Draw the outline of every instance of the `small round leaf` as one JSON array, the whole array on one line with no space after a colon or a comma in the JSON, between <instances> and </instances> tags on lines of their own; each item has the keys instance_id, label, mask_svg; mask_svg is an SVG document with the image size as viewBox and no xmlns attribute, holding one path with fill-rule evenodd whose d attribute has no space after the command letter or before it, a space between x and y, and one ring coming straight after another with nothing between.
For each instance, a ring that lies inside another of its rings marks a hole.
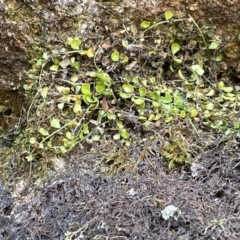
<instances>
[{"instance_id":1,"label":"small round leaf","mask_svg":"<svg viewBox=\"0 0 240 240\"><path fill-rule=\"evenodd\" d=\"M192 64L191 69L199 75L200 75L200 76L204 74L204 71L200 65L193 65Z\"/></svg>"},{"instance_id":2,"label":"small round leaf","mask_svg":"<svg viewBox=\"0 0 240 240\"><path fill-rule=\"evenodd\" d=\"M49 134L49 132L45 129L41 127L39 130L39 133L44 136L48 136Z\"/></svg>"},{"instance_id":3,"label":"small round leaf","mask_svg":"<svg viewBox=\"0 0 240 240\"><path fill-rule=\"evenodd\" d=\"M173 43L171 46L171 51L173 55L177 53L180 49L181 48L179 44L177 43Z\"/></svg>"},{"instance_id":4,"label":"small round leaf","mask_svg":"<svg viewBox=\"0 0 240 240\"><path fill-rule=\"evenodd\" d=\"M216 41L212 41L209 47L209 49L216 49L219 45L220 44Z\"/></svg>"},{"instance_id":5,"label":"small round leaf","mask_svg":"<svg viewBox=\"0 0 240 240\"><path fill-rule=\"evenodd\" d=\"M111 55L111 57L112 61L116 62L120 61L119 60L120 55L118 51L114 51Z\"/></svg>"},{"instance_id":6,"label":"small round leaf","mask_svg":"<svg viewBox=\"0 0 240 240\"><path fill-rule=\"evenodd\" d=\"M172 18L174 14L170 11L166 11L164 14L166 20L168 20Z\"/></svg>"},{"instance_id":7,"label":"small round leaf","mask_svg":"<svg viewBox=\"0 0 240 240\"><path fill-rule=\"evenodd\" d=\"M198 115L198 111L196 109L192 109L190 115L192 117L196 117Z\"/></svg>"},{"instance_id":8,"label":"small round leaf","mask_svg":"<svg viewBox=\"0 0 240 240\"><path fill-rule=\"evenodd\" d=\"M149 27L151 23L150 21L145 21L145 20L141 22L140 26L145 29Z\"/></svg>"},{"instance_id":9,"label":"small round leaf","mask_svg":"<svg viewBox=\"0 0 240 240\"><path fill-rule=\"evenodd\" d=\"M140 105L144 103L144 100L139 98L134 98L130 99L137 105Z\"/></svg>"},{"instance_id":10,"label":"small round leaf","mask_svg":"<svg viewBox=\"0 0 240 240\"><path fill-rule=\"evenodd\" d=\"M125 93L133 93L134 92L134 88L133 85L129 84L123 84L122 89L123 89Z\"/></svg>"},{"instance_id":11,"label":"small round leaf","mask_svg":"<svg viewBox=\"0 0 240 240\"><path fill-rule=\"evenodd\" d=\"M50 127L56 128L60 128L61 127L60 122L60 120L58 119L53 119L50 124L52 126Z\"/></svg>"}]
</instances>

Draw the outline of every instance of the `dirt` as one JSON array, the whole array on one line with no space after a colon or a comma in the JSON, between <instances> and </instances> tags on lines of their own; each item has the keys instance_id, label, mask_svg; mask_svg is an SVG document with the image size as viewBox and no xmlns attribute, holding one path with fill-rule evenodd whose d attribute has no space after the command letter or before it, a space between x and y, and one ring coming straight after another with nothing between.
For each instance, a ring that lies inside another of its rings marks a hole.
<instances>
[{"instance_id":1,"label":"dirt","mask_svg":"<svg viewBox=\"0 0 240 240\"><path fill-rule=\"evenodd\" d=\"M239 215L240 211L239 186L240 173L238 163L230 159L238 158L239 146L232 146L236 153L224 152L224 143L220 146L212 145L212 150L203 155L200 162L196 162L195 168L184 167L171 172L162 165L160 157L150 157L141 162L133 171L126 173L120 173L112 178L92 170L99 160L96 154L86 154L76 151L67 160L70 171L49 181L38 191L28 190L19 197L13 189L1 189L0 196L1 202L0 206L1 214L0 221L2 226L0 232L1 239L109 239L235 239L239 239L240 233ZM179 210L174 217L164 220L162 211L171 204ZM20 190L24 188L19 180L16 188Z\"/></svg>"},{"instance_id":2,"label":"dirt","mask_svg":"<svg viewBox=\"0 0 240 240\"><path fill-rule=\"evenodd\" d=\"M207 147L205 151L196 156L192 164L169 170L163 156L159 155L154 149L144 156L142 160L128 171L123 166L117 174L109 175L103 171L103 159L99 152L109 153L112 149L99 143L85 148L77 148L70 154L62 159L60 157L55 159L55 164L58 169L58 173L51 171L51 178L42 185L35 182L28 186L32 171L32 165L28 164L23 180L16 172L12 173L6 186L0 185L0 239L6 240L45 239L57 240L84 239L108 239L112 240L135 239L178 239L182 240L203 239L240 239L240 228L239 217L240 213L239 182L240 178L239 155L239 139L234 136L223 137L216 134L212 136L206 132L201 140ZM8 98L22 105L18 94L6 87L4 94L0 95L2 109L1 113L5 122L9 115L19 117L22 107L9 105ZM101 37L103 28L106 33L108 28L106 19L99 21L96 4L93 0L93 5L87 6L84 13L95 10L96 18L102 28L93 28L94 24L86 17L85 21L89 21L88 29L82 33L84 38ZM8 61L2 71L11 66L13 76L8 75L8 80L19 75L19 69L23 65L27 70L28 62L25 57L20 59L25 50L19 50L19 64L12 65ZM132 149L124 154L135 163L145 148L137 143ZM52 6L45 16L55 11L59 13L65 7L65 3L73 4L72 1L58 1L59 5ZM164 210L169 206L173 206L178 210L168 219L164 215ZM130 8L134 7L135 1L122 2ZM17 153L10 160L13 167L18 157ZM28 4L31 9L35 9L37 5L34 1ZM114 161L106 161L105 165L109 167L114 166ZM54 18L49 20L49 24L55 25L57 13ZM49 35L49 45L55 35L52 31ZM46 1L38 1L41 6L47 5ZM147 16L149 12L144 11L140 13ZM154 7L151 14L156 14ZM2 74L3 78L7 79L6 75ZM55 41L61 41L60 37ZM192 4L193 10L196 5ZM139 6L139 11L143 8Z\"/></svg>"}]
</instances>

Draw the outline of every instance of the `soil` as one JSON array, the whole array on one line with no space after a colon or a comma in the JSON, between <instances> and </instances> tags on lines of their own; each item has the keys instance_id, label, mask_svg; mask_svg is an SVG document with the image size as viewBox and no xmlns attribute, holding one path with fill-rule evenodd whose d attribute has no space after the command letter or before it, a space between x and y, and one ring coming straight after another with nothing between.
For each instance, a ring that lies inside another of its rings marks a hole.
<instances>
[{"instance_id":1,"label":"soil","mask_svg":"<svg viewBox=\"0 0 240 240\"><path fill-rule=\"evenodd\" d=\"M201 159L201 163L194 165L190 168L185 167L170 172L164 165L159 157L149 157L130 172L125 172L109 177L93 169L99 159L96 154L86 154L76 151L67 159L69 171L59 177L55 177L44 185L39 191L29 190L23 191L20 198L16 190L21 190L23 182L19 181L15 190L1 187L0 196L1 224L0 239L49 239L53 240L64 239L185 239L240 239L240 232L239 215L240 211L239 184L240 176L239 163L229 160L234 158L239 159L239 146L233 146L235 154L224 150L225 144L223 143L218 146L212 144L212 150L204 154ZM179 210L174 217L164 220L162 211L171 204Z\"/></svg>"},{"instance_id":2,"label":"soil","mask_svg":"<svg viewBox=\"0 0 240 240\"><path fill-rule=\"evenodd\" d=\"M101 152L111 152L112 149L101 145L101 143L83 148L79 147L74 149L69 155L55 158L55 167L59 170L51 172L51 178L42 185L35 182L29 185L27 177L21 178L13 171L7 185L0 184L0 239L7 240L40 240L107 239L112 240L135 239L183 240L202 239L236 240L240 238L240 190L239 139L234 136L223 137L205 132L201 142L207 146L202 153L196 156L192 164L175 168L173 171L169 169L162 156L156 153L152 144L152 151L148 152L141 161L128 171L126 165L116 174L106 174L103 170L103 160ZM134 162L146 149L140 145L140 141L124 154ZM1 122L1 115L11 115L10 110L19 118L21 110L20 106L13 107L9 105L4 105L0 114ZM7 96L23 105L18 96L7 87L8 93L2 102L6 102ZM90 38L95 34L100 38L102 32L91 31L91 22L89 19L89 30L84 34ZM25 176L31 177L33 167L29 163ZM170 217L164 214L169 206L175 210ZM105 166L114 168L114 161L106 161ZM135 7L134 2L122 2L130 7ZM107 31L108 27L104 19L102 28ZM28 68L28 63L24 57L24 68ZM47 5L46 1L39 1L40 5ZM92 7L88 7L86 11L94 10L94 3ZM35 8L35 3L28 3L30 7ZM14 155L10 164L15 165ZM65 2L71 3L74 1L62 1L62 8ZM141 14L149 15L144 10ZM54 33L49 33L52 38ZM3 129L8 125L2 125Z\"/></svg>"}]
</instances>

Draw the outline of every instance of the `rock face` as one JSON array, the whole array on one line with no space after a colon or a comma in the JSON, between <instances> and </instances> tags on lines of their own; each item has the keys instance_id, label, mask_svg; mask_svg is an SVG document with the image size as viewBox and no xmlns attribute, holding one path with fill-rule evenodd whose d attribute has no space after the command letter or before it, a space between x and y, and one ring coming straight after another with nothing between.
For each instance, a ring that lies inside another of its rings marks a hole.
<instances>
[{"instance_id":1,"label":"rock face","mask_svg":"<svg viewBox=\"0 0 240 240\"><path fill-rule=\"evenodd\" d=\"M83 11L83 8L89 6L86 1L70 1L64 0L60 1L30 0L25 0L21 1L17 0L0 0L0 89L4 90L14 90L19 89L22 83L21 80L26 77L25 71L30 68L29 60L38 59L39 55L48 43L54 44L63 41L66 37L69 30L73 30L73 21L78 21L78 17L82 15ZM71 7L75 9L74 11L70 11Z\"/></svg>"},{"instance_id":2,"label":"rock face","mask_svg":"<svg viewBox=\"0 0 240 240\"><path fill-rule=\"evenodd\" d=\"M84 15L87 8L99 5L104 5L108 6L114 1L87 1L83 0L73 1L62 0L56 1L33 0L29 1L5 0L1 0L0 3L0 67L0 88L10 90L19 88L21 84L21 80L24 76L24 70L29 69L28 57L34 58L33 54L37 54L38 48L44 47L50 38L54 36L53 31L69 31L69 27L80 15ZM240 21L240 0L221 0L205 1L185 0L163 1L157 0L147 1L125 0L123 1L115 1L124 9L133 9L141 12L145 16L160 14L168 10L173 11L176 16L181 17L187 17L189 13L198 23L200 27L204 25L211 24L216 26L215 33L217 37L221 42L221 47L224 48L226 65L233 70L240 77L239 37ZM88 9L88 14L95 14L96 10L93 8ZM66 14L67 10L74 8L74 10ZM67 34L61 33L63 36Z\"/></svg>"},{"instance_id":3,"label":"rock face","mask_svg":"<svg viewBox=\"0 0 240 240\"><path fill-rule=\"evenodd\" d=\"M11 22L13 23L8 22L8 17L10 17L7 11L8 7L7 6L7 0L4 4L3 2L0 7L0 66L0 84L1 90L9 90L19 88L19 79L21 79L23 72L29 65L27 59L26 53L23 45L28 45L24 42L22 47L21 41L25 42L27 40L21 39L23 28L21 30L17 22Z\"/></svg>"}]
</instances>

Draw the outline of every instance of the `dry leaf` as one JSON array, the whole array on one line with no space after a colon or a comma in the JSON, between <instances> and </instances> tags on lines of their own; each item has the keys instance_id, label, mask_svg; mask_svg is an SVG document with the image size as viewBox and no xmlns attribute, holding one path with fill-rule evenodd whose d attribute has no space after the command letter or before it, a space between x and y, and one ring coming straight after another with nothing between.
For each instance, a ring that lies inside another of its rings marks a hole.
<instances>
[{"instance_id":1,"label":"dry leaf","mask_svg":"<svg viewBox=\"0 0 240 240\"><path fill-rule=\"evenodd\" d=\"M103 111L107 112L109 108L108 103L106 99L107 98L103 98L102 102L101 103Z\"/></svg>"},{"instance_id":2,"label":"dry leaf","mask_svg":"<svg viewBox=\"0 0 240 240\"><path fill-rule=\"evenodd\" d=\"M138 62L136 61L134 61L132 62L126 66L126 70L130 70L136 66Z\"/></svg>"},{"instance_id":3,"label":"dry leaf","mask_svg":"<svg viewBox=\"0 0 240 240\"><path fill-rule=\"evenodd\" d=\"M68 58L64 58L60 63L59 61L59 65L64 69L69 65L70 65L70 60Z\"/></svg>"},{"instance_id":4,"label":"dry leaf","mask_svg":"<svg viewBox=\"0 0 240 240\"><path fill-rule=\"evenodd\" d=\"M107 40L103 42L102 47L104 49L109 49L111 46L111 44L109 40Z\"/></svg>"},{"instance_id":5,"label":"dry leaf","mask_svg":"<svg viewBox=\"0 0 240 240\"><path fill-rule=\"evenodd\" d=\"M131 25L130 29L131 27L131 31L135 37L137 34L137 30L138 32L136 25L132 24L134 25Z\"/></svg>"}]
</instances>

